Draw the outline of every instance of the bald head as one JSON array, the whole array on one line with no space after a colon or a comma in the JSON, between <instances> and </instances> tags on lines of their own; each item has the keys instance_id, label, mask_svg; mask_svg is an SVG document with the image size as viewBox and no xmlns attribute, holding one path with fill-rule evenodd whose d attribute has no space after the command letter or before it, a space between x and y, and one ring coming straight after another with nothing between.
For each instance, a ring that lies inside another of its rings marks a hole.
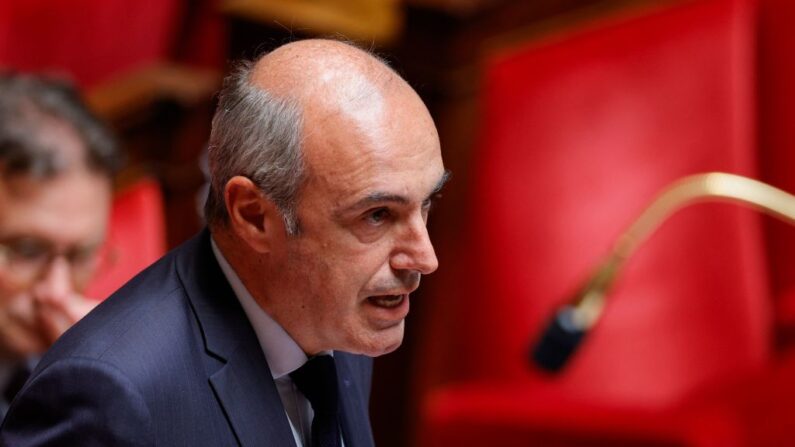
<instances>
[{"instance_id":1,"label":"bald head","mask_svg":"<svg viewBox=\"0 0 795 447\"><path fill-rule=\"evenodd\" d=\"M213 123L213 132L210 143L210 162L213 181L206 209L207 218L211 225L226 222L227 216L223 196L223 188L229 179L237 175L248 177L275 202L284 214L288 229L295 234L299 229L294 213L298 194L308 168L321 149L327 155L324 144L310 144L316 136L341 127L359 129L383 126L386 121L385 108L408 106L415 114L414 120L431 127L436 138L435 129L425 106L411 87L381 60L369 53L346 43L329 40L313 39L289 43L274 50L252 63L245 63L227 79Z\"/></svg>"},{"instance_id":2,"label":"bald head","mask_svg":"<svg viewBox=\"0 0 795 447\"><path fill-rule=\"evenodd\" d=\"M374 89L386 89L391 82L405 83L386 64L369 53L351 45L336 41L314 39L295 42L280 47L260 59L253 69L251 79L252 83L278 96L291 97L305 104L307 100L341 99L338 95L347 95L354 96L368 93ZM337 98L327 98L330 93Z\"/></svg>"},{"instance_id":3,"label":"bald head","mask_svg":"<svg viewBox=\"0 0 795 447\"><path fill-rule=\"evenodd\" d=\"M329 144L329 136L341 128L348 134L353 130L361 132L360 139L367 139L373 132L395 118L393 109L409 108L413 111L411 119L407 123L418 122L433 129L433 123L424 105L413 89L384 62L371 54L351 45L337 41L313 39L291 43L281 47L259 60L253 68L251 80L254 85L280 97L289 98L300 106L304 120L302 132L302 151L311 168L317 167L317 163L327 161L335 164L348 157L360 157L364 154L357 150L365 145L344 146Z\"/></svg>"}]
</instances>

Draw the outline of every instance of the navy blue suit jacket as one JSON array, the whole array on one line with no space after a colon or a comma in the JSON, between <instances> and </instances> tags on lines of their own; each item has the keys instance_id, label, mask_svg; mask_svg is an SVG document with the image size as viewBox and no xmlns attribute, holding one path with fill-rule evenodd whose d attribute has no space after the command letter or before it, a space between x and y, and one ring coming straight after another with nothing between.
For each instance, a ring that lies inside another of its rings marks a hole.
<instances>
[{"instance_id":1,"label":"navy blue suit jacket","mask_svg":"<svg viewBox=\"0 0 795 447\"><path fill-rule=\"evenodd\" d=\"M254 332L211 251L209 232L204 232L146 269L72 328L47 353L13 403L0 431L0 444L10 446L294 446L294 440L272 376ZM342 430L346 447L368 447L373 445L368 412L372 359L336 351L342 411Z\"/></svg>"}]
</instances>

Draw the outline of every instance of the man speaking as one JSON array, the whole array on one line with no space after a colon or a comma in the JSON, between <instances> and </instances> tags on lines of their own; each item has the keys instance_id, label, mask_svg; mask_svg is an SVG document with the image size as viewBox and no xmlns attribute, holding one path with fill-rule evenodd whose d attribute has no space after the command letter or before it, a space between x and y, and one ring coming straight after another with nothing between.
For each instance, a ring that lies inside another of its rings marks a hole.
<instances>
[{"instance_id":1,"label":"man speaking","mask_svg":"<svg viewBox=\"0 0 795 447\"><path fill-rule=\"evenodd\" d=\"M437 261L425 227L431 202L446 179L436 130L427 109L407 83L376 58L347 44L322 39L288 43L253 63L241 65L225 82L214 119L210 145L211 189L206 208L209 229L145 270L63 336L45 356L11 407L0 434L3 445L224 446L369 446L373 444L368 415L371 357L387 353L401 345L410 293L418 287L421 276L437 269Z\"/></svg>"}]
</instances>

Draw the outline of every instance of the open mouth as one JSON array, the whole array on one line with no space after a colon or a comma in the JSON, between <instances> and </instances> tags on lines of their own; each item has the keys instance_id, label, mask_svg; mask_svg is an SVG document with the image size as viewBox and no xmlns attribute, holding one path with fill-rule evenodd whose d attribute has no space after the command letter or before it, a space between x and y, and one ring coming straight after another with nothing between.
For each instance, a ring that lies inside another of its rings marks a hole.
<instances>
[{"instance_id":1,"label":"open mouth","mask_svg":"<svg viewBox=\"0 0 795 447\"><path fill-rule=\"evenodd\" d=\"M368 301L372 304L379 307L386 308L394 308L399 306L403 302L406 297L405 293L400 295L388 295L374 296L368 297Z\"/></svg>"}]
</instances>

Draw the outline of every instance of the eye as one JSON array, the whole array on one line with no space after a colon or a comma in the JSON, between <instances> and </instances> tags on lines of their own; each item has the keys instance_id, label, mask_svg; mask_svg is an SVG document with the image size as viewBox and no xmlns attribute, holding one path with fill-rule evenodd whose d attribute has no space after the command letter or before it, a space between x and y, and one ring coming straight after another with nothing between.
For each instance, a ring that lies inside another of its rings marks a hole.
<instances>
[{"instance_id":1,"label":"eye","mask_svg":"<svg viewBox=\"0 0 795 447\"><path fill-rule=\"evenodd\" d=\"M437 201L437 200L441 198L441 193L436 193L422 202L422 210L423 214L427 219L427 217L433 209Z\"/></svg>"},{"instance_id":2,"label":"eye","mask_svg":"<svg viewBox=\"0 0 795 447\"><path fill-rule=\"evenodd\" d=\"M83 247L78 247L67 253L67 257L72 265L83 265L91 263L96 260L98 256L99 246L87 246Z\"/></svg>"},{"instance_id":3,"label":"eye","mask_svg":"<svg viewBox=\"0 0 795 447\"><path fill-rule=\"evenodd\" d=\"M389 209L385 208L378 208L368 212L366 215L366 221L371 224L375 225L379 225L390 218L391 216Z\"/></svg>"},{"instance_id":4,"label":"eye","mask_svg":"<svg viewBox=\"0 0 795 447\"><path fill-rule=\"evenodd\" d=\"M40 241L34 240L22 239L9 244L9 248L13 259L19 262L37 262L47 258L51 252L51 248L46 244Z\"/></svg>"}]
</instances>

